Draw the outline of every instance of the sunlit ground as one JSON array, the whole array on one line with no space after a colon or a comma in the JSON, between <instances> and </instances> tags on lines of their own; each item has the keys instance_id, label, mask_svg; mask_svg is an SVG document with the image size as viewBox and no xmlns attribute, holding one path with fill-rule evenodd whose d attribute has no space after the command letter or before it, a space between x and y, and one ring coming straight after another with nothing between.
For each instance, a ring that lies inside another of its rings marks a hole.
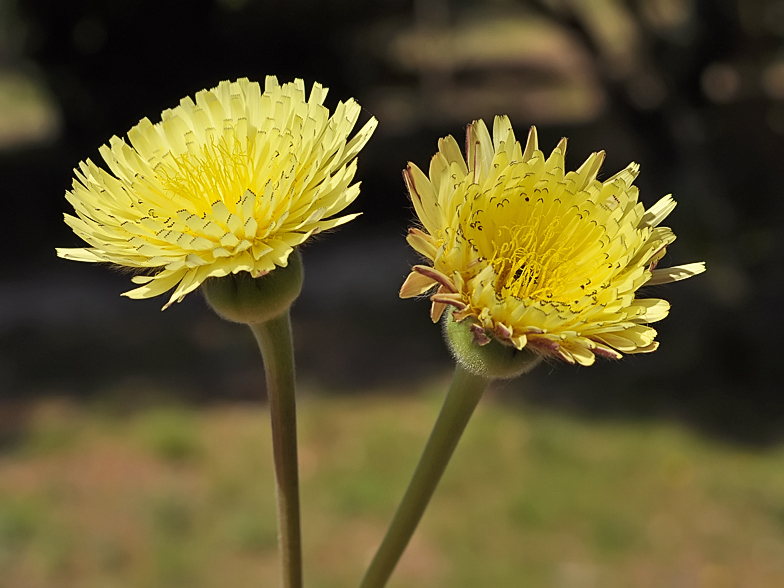
<instances>
[{"instance_id":1,"label":"sunlit ground","mask_svg":"<svg viewBox=\"0 0 784 588\"><path fill-rule=\"evenodd\" d=\"M721 444L667 423L590 421L501 404L490 397L483 401L410 548L397 569L390 588L519 588L523 587L586 588L638 587L757 588L784 586L784 450L758 452ZM45 401L34 407L27 432L0 453L0 588L222 587L279 586L269 425L265 408L255 405L231 405L208 408L153 408L129 413L109 403L80 407L64 401ZM327 397L306 390L300 406L301 474L307 587L340 588L356 586L404 488L436 413L446 380L409 397L386 393L348 398Z\"/></svg>"}]
</instances>

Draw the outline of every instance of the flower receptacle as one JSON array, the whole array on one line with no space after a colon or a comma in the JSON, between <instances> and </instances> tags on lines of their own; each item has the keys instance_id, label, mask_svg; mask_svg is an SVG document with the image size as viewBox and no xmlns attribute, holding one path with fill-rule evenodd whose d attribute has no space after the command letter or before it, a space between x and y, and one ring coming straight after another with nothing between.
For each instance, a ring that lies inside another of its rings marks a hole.
<instances>
[{"instance_id":1,"label":"flower receptacle","mask_svg":"<svg viewBox=\"0 0 784 588\"><path fill-rule=\"evenodd\" d=\"M526 373L539 364L543 356L527 348L519 350L512 346L505 344L493 337L488 343L481 345L476 341L476 335L472 326L477 324L469 318L459 321L455 321L452 316L452 312L446 312L443 320L444 328L444 335L450 350L456 361L465 369L476 375L490 379L510 379Z\"/></svg>"},{"instance_id":2,"label":"flower receptacle","mask_svg":"<svg viewBox=\"0 0 784 588\"><path fill-rule=\"evenodd\" d=\"M301 253L295 248L288 260L288 265L284 267L276 267L273 271L254 279L249 272L240 272L219 278L212 278L205 281L202 286L205 297L208 303L218 315L227 320L240 323L263 323L281 315L288 309L301 292L304 274Z\"/></svg>"}]
</instances>

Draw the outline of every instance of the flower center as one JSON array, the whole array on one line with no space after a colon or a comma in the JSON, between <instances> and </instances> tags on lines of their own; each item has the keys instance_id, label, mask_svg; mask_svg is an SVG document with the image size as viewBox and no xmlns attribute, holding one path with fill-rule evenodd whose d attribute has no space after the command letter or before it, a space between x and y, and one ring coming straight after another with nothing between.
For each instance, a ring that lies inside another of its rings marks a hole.
<instances>
[{"instance_id":1,"label":"flower center","mask_svg":"<svg viewBox=\"0 0 784 588\"><path fill-rule=\"evenodd\" d=\"M489 260L497 276L496 291L501 297L510 295L523 299L560 301L569 282L573 281L577 268L573 255L578 244L574 240L559 238L563 235L562 219L557 216L547 223L543 223L541 218L530 219L527 224L512 227L504 226L499 229L497 238L493 243L494 251Z\"/></svg>"},{"instance_id":2,"label":"flower center","mask_svg":"<svg viewBox=\"0 0 784 588\"><path fill-rule=\"evenodd\" d=\"M220 137L217 142L210 141L201 146L200 152L194 150L175 156L171 154L164 159L165 164L156 167L156 174L163 187L171 194L193 203L202 211L209 211L212 204L220 200L226 202L238 202L245 190L251 187L252 178L250 176L253 160L253 149L247 150L237 138Z\"/></svg>"}]
</instances>

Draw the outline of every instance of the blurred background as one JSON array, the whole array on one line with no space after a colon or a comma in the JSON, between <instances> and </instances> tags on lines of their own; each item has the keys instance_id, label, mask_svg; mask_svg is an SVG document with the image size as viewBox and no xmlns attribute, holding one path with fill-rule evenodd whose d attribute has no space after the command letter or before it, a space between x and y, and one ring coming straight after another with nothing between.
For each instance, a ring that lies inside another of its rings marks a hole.
<instances>
[{"instance_id":1,"label":"blurred background","mask_svg":"<svg viewBox=\"0 0 784 588\"><path fill-rule=\"evenodd\" d=\"M784 402L778 334L783 327L784 127L784 0L0 0L0 187L4 220L0 240L0 586L276 586L274 508L261 361L249 330L217 319L196 294L161 314L162 300L132 301L118 295L132 286L120 271L56 259L53 248L82 246L62 220L74 167L87 157L99 162L98 146L201 89L235 77L317 80L329 88L328 107L353 96L381 124L358 160L363 195L351 207L364 215L305 249L306 285L292 312L302 393L303 489L310 586L356 585L409 476L449 378L450 360L424 301L400 301L397 292L415 258L403 239L414 217L400 174L409 160L426 167L442 135L462 137L468 121L507 113L521 138L536 123L545 153L569 136L567 166L575 170L592 151L606 150L605 179L634 160L642 165L638 184L646 207L668 192L680 203L668 222L679 237L667 255L668 265L706 260L710 271L692 280L652 291L672 302L670 317L657 325L661 347L656 353L582 368L551 364L492 390L401 568L396 586L721 587L784 586Z\"/></svg>"}]
</instances>

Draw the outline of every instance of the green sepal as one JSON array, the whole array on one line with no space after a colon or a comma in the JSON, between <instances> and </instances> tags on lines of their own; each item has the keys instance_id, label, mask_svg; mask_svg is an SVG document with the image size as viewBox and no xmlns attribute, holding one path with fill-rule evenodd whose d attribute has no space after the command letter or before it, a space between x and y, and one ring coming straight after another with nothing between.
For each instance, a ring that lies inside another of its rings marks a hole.
<instances>
[{"instance_id":1,"label":"green sepal","mask_svg":"<svg viewBox=\"0 0 784 588\"><path fill-rule=\"evenodd\" d=\"M492 337L489 343L481 345L475 341L475 336L471 329L474 322L469 318L457 322L453 320L452 312L445 312L443 322L444 335L451 353L457 362L466 370L478 376L490 379L510 379L526 373L539 364L543 356L527 348L519 350L512 346L504 344L496 338Z\"/></svg>"},{"instance_id":2,"label":"green sepal","mask_svg":"<svg viewBox=\"0 0 784 588\"><path fill-rule=\"evenodd\" d=\"M284 267L277 267L269 273L258 278L253 278L249 272L240 272L223 277L207 279L201 287L208 303L218 315L227 320L240 323L263 323L279 316L288 309L301 292L303 280L303 267L301 255L296 247L288 259L288 265Z\"/></svg>"}]
</instances>

